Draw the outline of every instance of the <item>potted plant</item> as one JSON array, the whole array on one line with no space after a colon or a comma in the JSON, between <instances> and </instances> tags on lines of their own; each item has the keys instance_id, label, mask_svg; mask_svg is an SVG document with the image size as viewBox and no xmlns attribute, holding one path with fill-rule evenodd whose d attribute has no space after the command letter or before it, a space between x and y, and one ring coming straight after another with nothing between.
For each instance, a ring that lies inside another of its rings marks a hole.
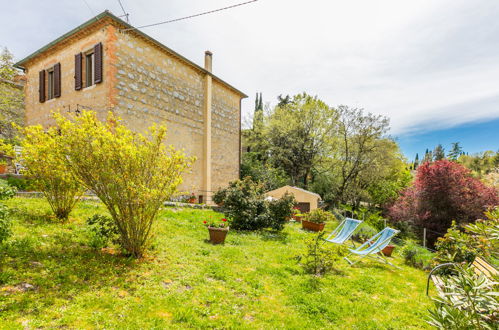
<instances>
[{"instance_id":1,"label":"potted plant","mask_svg":"<svg viewBox=\"0 0 499 330\"><path fill-rule=\"evenodd\" d=\"M0 158L0 174L3 174L7 172L7 163L5 159Z\"/></svg>"},{"instance_id":2,"label":"potted plant","mask_svg":"<svg viewBox=\"0 0 499 330\"><path fill-rule=\"evenodd\" d=\"M301 222L302 218L305 215L300 212L299 208L295 207L294 206L293 211L292 219L298 222Z\"/></svg>"},{"instance_id":3,"label":"potted plant","mask_svg":"<svg viewBox=\"0 0 499 330\"><path fill-rule=\"evenodd\" d=\"M391 257L393 251L395 247L395 246L390 244L388 245L380 252L384 253L382 254L388 257Z\"/></svg>"},{"instance_id":4,"label":"potted plant","mask_svg":"<svg viewBox=\"0 0 499 330\"><path fill-rule=\"evenodd\" d=\"M305 229L317 232L322 231L324 228L326 221L330 220L334 216L330 212L320 209L316 209L305 215L301 221L302 223L302 228Z\"/></svg>"},{"instance_id":5,"label":"potted plant","mask_svg":"<svg viewBox=\"0 0 499 330\"><path fill-rule=\"evenodd\" d=\"M210 238L209 241L213 244L219 244L224 243L226 237L229 230L229 228L228 223L226 218L222 218L220 222L209 220L211 221L203 221L203 222L208 229Z\"/></svg>"},{"instance_id":6,"label":"potted plant","mask_svg":"<svg viewBox=\"0 0 499 330\"><path fill-rule=\"evenodd\" d=\"M194 193L192 193L188 196L187 201L187 202L192 204L196 203L196 197Z\"/></svg>"}]
</instances>

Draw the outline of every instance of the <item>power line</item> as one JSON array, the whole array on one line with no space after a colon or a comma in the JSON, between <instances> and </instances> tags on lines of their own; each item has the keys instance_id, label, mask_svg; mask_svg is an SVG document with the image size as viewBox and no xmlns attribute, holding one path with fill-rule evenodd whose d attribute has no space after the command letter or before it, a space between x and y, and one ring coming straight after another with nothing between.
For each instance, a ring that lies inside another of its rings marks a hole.
<instances>
[{"instance_id":1,"label":"power line","mask_svg":"<svg viewBox=\"0 0 499 330\"><path fill-rule=\"evenodd\" d=\"M179 21L196 17L213 13L233 8L241 6L258 1L259 0L253 0L249 1L233 5L213 10L196 14L180 18L170 20L162 22L146 25L135 27L124 29L121 31L127 31L142 28L160 25Z\"/></svg>"},{"instance_id":2,"label":"power line","mask_svg":"<svg viewBox=\"0 0 499 330\"><path fill-rule=\"evenodd\" d=\"M118 2L122 10L124 15L122 15L126 18L126 22L129 23L129 15L125 10L122 4L121 0L118 0Z\"/></svg>"},{"instance_id":3,"label":"power line","mask_svg":"<svg viewBox=\"0 0 499 330\"><path fill-rule=\"evenodd\" d=\"M94 11L90 6L86 0L83 0L83 1L91 12L93 16L94 15L95 17L95 13Z\"/></svg>"}]
</instances>

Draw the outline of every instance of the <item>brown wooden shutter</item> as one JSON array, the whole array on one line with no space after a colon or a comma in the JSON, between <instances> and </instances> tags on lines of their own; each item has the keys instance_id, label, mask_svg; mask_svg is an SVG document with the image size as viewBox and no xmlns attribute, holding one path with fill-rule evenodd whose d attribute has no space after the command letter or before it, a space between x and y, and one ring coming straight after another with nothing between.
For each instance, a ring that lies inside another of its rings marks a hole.
<instances>
[{"instance_id":1,"label":"brown wooden shutter","mask_svg":"<svg viewBox=\"0 0 499 330\"><path fill-rule=\"evenodd\" d=\"M41 102L41 103L45 102L45 70L43 70L39 72L39 102Z\"/></svg>"},{"instance_id":2,"label":"brown wooden shutter","mask_svg":"<svg viewBox=\"0 0 499 330\"><path fill-rule=\"evenodd\" d=\"M74 74L75 82L75 90L81 90L82 88L82 53L79 53L75 55L75 76Z\"/></svg>"},{"instance_id":3,"label":"brown wooden shutter","mask_svg":"<svg viewBox=\"0 0 499 330\"><path fill-rule=\"evenodd\" d=\"M58 64L55 64L53 69L54 71L54 97L60 97L61 95L61 67L60 63L56 63Z\"/></svg>"},{"instance_id":4,"label":"brown wooden shutter","mask_svg":"<svg viewBox=\"0 0 499 330\"><path fill-rule=\"evenodd\" d=\"M97 83L101 83L102 81L103 70L102 51L102 43L99 43L94 46L94 62L95 60L94 69L95 67L94 75L94 82Z\"/></svg>"}]
</instances>

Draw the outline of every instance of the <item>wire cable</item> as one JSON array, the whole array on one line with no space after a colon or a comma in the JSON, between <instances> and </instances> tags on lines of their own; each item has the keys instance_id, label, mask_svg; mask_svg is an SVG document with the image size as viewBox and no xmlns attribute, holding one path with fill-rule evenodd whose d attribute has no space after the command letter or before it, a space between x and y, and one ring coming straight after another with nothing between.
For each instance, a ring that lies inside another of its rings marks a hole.
<instances>
[{"instance_id":1,"label":"wire cable","mask_svg":"<svg viewBox=\"0 0 499 330\"><path fill-rule=\"evenodd\" d=\"M91 12L93 16L94 15L95 17L95 13L94 11L90 6L86 0L83 0L83 1Z\"/></svg>"},{"instance_id":2,"label":"wire cable","mask_svg":"<svg viewBox=\"0 0 499 330\"><path fill-rule=\"evenodd\" d=\"M128 24L129 22L129 15L125 10L122 4L121 0L118 0L118 2L122 10L124 15L122 16L126 17L126 20Z\"/></svg>"},{"instance_id":3,"label":"wire cable","mask_svg":"<svg viewBox=\"0 0 499 330\"><path fill-rule=\"evenodd\" d=\"M196 14L180 18L170 20L156 23L152 24L135 27L120 30L123 31L136 30L136 29L155 26L170 23L188 19L196 17L213 13L233 8L249 4L257 1L259 0L253 0L249 1L233 5L213 10Z\"/></svg>"}]
</instances>

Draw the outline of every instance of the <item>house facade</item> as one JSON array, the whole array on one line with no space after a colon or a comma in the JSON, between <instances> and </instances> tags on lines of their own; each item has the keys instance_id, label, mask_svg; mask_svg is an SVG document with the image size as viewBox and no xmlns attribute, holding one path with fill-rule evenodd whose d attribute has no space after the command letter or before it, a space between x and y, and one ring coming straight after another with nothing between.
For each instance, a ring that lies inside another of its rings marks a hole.
<instances>
[{"instance_id":1,"label":"house facade","mask_svg":"<svg viewBox=\"0 0 499 330\"><path fill-rule=\"evenodd\" d=\"M109 111L113 112L132 130L142 132L155 123L166 124L168 131L167 143L184 150L187 155L197 157L193 167L184 177L184 182L179 189L196 194L202 202L210 202L212 192L239 177L241 117L241 101L246 95L211 73L212 53L205 52L205 66L201 67L182 56L113 15L105 11L17 63L17 67L24 70L27 78L25 93L26 116L25 121L27 125L40 124L47 127L54 123L50 113L55 111L73 113L88 109L96 111L100 119L105 119Z\"/></svg>"}]
</instances>

